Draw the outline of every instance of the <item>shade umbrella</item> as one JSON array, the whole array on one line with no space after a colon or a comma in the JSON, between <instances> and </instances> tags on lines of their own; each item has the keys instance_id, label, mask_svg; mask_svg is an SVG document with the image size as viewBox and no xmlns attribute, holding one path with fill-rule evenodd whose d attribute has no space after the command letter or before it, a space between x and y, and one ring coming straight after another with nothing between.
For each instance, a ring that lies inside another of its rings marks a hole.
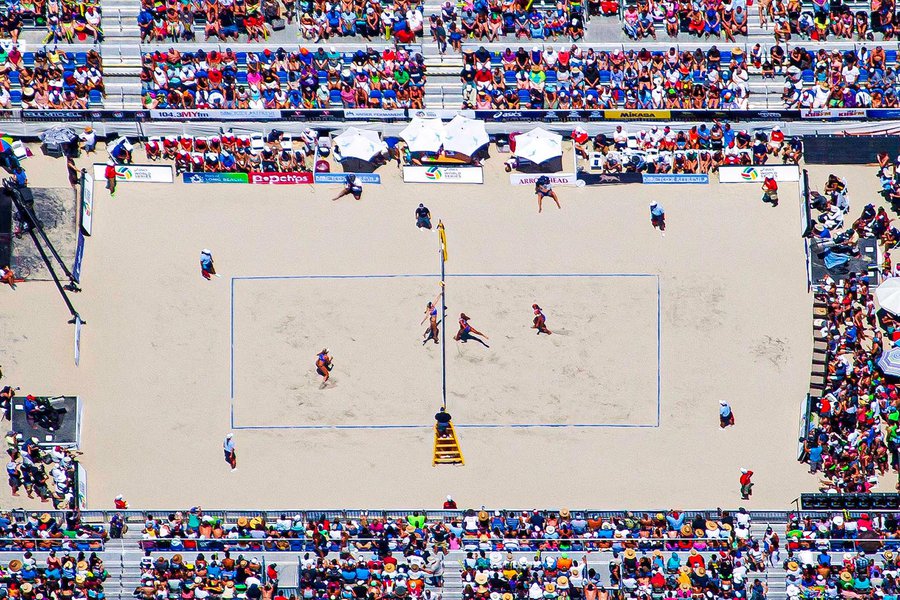
<instances>
[{"instance_id":1,"label":"shade umbrella","mask_svg":"<svg viewBox=\"0 0 900 600\"><path fill-rule=\"evenodd\" d=\"M515 141L516 145L515 156L526 159L534 163L541 163L562 155L562 136L539 127L522 135L517 136Z\"/></svg>"},{"instance_id":2,"label":"shade umbrella","mask_svg":"<svg viewBox=\"0 0 900 600\"><path fill-rule=\"evenodd\" d=\"M12 149L11 142L9 141L5 138L0 138L0 152L3 152L12 151Z\"/></svg>"},{"instance_id":3,"label":"shade umbrella","mask_svg":"<svg viewBox=\"0 0 900 600\"><path fill-rule=\"evenodd\" d=\"M887 375L900 376L900 348L894 348L889 351L883 352L878 361L879 368Z\"/></svg>"},{"instance_id":4,"label":"shade umbrella","mask_svg":"<svg viewBox=\"0 0 900 600\"><path fill-rule=\"evenodd\" d=\"M41 141L47 144L66 144L78 137L74 130L67 126L60 125L51 128L39 135Z\"/></svg>"},{"instance_id":5,"label":"shade umbrella","mask_svg":"<svg viewBox=\"0 0 900 600\"><path fill-rule=\"evenodd\" d=\"M339 149L341 157L346 158L357 158L363 160L368 161L383 151L385 147L384 143L380 139L377 132L369 130L363 130L353 127L351 127L333 139L335 144Z\"/></svg>"},{"instance_id":6,"label":"shade umbrella","mask_svg":"<svg viewBox=\"0 0 900 600\"><path fill-rule=\"evenodd\" d=\"M431 119L413 118L410 123L399 135L406 143L411 152L430 152L434 153L438 152L444 142L443 125L440 119Z\"/></svg>"},{"instance_id":7,"label":"shade umbrella","mask_svg":"<svg viewBox=\"0 0 900 600\"><path fill-rule=\"evenodd\" d=\"M895 277L888 279L879 285L875 291L875 297L880 307L884 310L895 315L900 314L900 278Z\"/></svg>"},{"instance_id":8,"label":"shade umbrella","mask_svg":"<svg viewBox=\"0 0 900 600\"><path fill-rule=\"evenodd\" d=\"M453 152L471 156L479 149L489 143L489 138L484 121L472 119L457 114L444 128L444 151Z\"/></svg>"}]
</instances>

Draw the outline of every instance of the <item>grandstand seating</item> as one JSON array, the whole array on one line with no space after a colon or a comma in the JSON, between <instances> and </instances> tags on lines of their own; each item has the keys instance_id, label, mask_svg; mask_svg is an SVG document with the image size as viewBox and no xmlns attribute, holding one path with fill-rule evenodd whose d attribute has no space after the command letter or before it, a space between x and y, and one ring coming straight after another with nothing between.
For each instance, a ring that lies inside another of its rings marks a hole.
<instances>
[{"instance_id":1,"label":"grandstand seating","mask_svg":"<svg viewBox=\"0 0 900 600\"><path fill-rule=\"evenodd\" d=\"M155 108L178 107L221 108L325 108L331 106L379 108L423 107L425 68L422 55L406 49L346 53L332 52L320 47L314 51L287 52L282 49L253 52L214 51L151 53L143 55L142 79L146 106Z\"/></svg>"},{"instance_id":2,"label":"grandstand seating","mask_svg":"<svg viewBox=\"0 0 900 600\"><path fill-rule=\"evenodd\" d=\"M460 77L464 104L478 108L684 108L705 108L732 109L789 107L794 108L840 108L897 106L897 50L879 45L869 44L829 51L792 46L787 53L782 46L754 44L719 48L715 46L624 49L615 46L555 48L551 45L498 49L465 47Z\"/></svg>"},{"instance_id":3,"label":"grandstand seating","mask_svg":"<svg viewBox=\"0 0 900 600\"><path fill-rule=\"evenodd\" d=\"M101 59L97 51L77 52L54 50L45 50L20 52L14 49L8 52L0 52L0 104L4 108L82 108L102 106L105 92Z\"/></svg>"}]
</instances>

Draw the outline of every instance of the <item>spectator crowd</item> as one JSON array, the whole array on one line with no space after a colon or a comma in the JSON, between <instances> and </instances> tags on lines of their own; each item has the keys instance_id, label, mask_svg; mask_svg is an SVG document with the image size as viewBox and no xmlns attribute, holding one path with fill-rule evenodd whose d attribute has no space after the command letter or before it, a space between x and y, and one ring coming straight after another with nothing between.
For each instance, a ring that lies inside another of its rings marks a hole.
<instances>
[{"instance_id":1,"label":"spectator crowd","mask_svg":"<svg viewBox=\"0 0 900 600\"><path fill-rule=\"evenodd\" d=\"M607 173L635 172L658 173L713 173L722 165L762 165L779 160L786 164L798 164L802 156L802 141L799 137L786 138L777 125L770 131L758 130L754 132L733 129L730 123L714 122L710 128L705 123L686 130L674 129L670 126L652 126L648 129L630 133L620 124L611 135L601 134L590 140L584 130L577 128L572 135L578 155L592 162L592 168L600 168Z\"/></svg>"},{"instance_id":2,"label":"spectator crowd","mask_svg":"<svg viewBox=\"0 0 900 600\"><path fill-rule=\"evenodd\" d=\"M6 592L5 597L26 600L101 600L104 596L103 584L109 574L104 567L102 559L93 552L88 555L81 551L74 555L67 551L60 553L51 549L46 559L39 559L30 552L25 552L21 559L17 557L0 566L0 591Z\"/></svg>"},{"instance_id":3,"label":"spectator crowd","mask_svg":"<svg viewBox=\"0 0 900 600\"><path fill-rule=\"evenodd\" d=\"M66 52L54 47L41 49L35 52L20 52L17 46L7 49L0 46L0 108L83 109L101 104L106 93L103 77L102 59L96 49L85 52Z\"/></svg>"},{"instance_id":4,"label":"spectator crowd","mask_svg":"<svg viewBox=\"0 0 900 600\"><path fill-rule=\"evenodd\" d=\"M141 76L145 106L149 108L306 109L340 106L347 108L422 108L424 100L425 68L423 55L402 48L360 51L344 54L321 46L313 52L303 48L296 52L266 49L259 52L210 51L180 52L173 48L166 52L147 53L143 56Z\"/></svg>"}]
</instances>

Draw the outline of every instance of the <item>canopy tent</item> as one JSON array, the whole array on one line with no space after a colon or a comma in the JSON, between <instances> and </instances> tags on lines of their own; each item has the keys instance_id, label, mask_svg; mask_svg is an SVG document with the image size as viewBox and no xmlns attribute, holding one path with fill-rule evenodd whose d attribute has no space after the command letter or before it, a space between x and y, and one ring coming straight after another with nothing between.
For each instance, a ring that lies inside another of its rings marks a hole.
<instances>
[{"instance_id":1,"label":"canopy tent","mask_svg":"<svg viewBox=\"0 0 900 600\"><path fill-rule=\"evenodd\" d=\"M879 306L884 310L892 314L896 315L900 314L900 278L894 277L888 279L879 285L875 290L875 296Z\"/></svg>"},{"instance_id":2,"label":"canopy tent","mask_svg":"<svg viewBox=\"0 0 900 600\"><path fill-rule=\"evenodd\" d=\"M382 152L386 151L387 147L385 143L381 141L379 134L375 131L359 129L355 127L350 127L332 140L338 150L340 155L343 159L354 158L366 161L371 161L371 159Z\"/></svg>"},{"instance_id":3,"label":"canopy tent","mask_svg":"<svg viewBox=\"0 0 900 600\"><path fill-rule=\"evenodd\" d=\"M518 158L536 164L541 164L562 156L562 136L539 127L531 131L515 137L515 147L514 155Z\"/></svg>"},{"instance_id":4,"label":"canopy tent","mask_svg":"<svg viewBox=\"0 0 900 600\"><path fill-rule=\"evenodd\" d=\"M444 128L440 119L424 119L415 117L405 129L401 131L399 135L406 143L411 152L424 152L437 153L440 149L444 142Z\"/></svg>"},{"instance_id":5,"label":"canopy tent","mask_svg":"<svg viewBox=\"0 0 900 600\"><path fill-rule=\"evenodd\" d=\"M468 118L457 114L451 121L444 126L443 137L443 145L444 151L462 154L470 157L475 155L477 151L488 144L490 140L483 121Z\"/></svg>"}]
</instances>

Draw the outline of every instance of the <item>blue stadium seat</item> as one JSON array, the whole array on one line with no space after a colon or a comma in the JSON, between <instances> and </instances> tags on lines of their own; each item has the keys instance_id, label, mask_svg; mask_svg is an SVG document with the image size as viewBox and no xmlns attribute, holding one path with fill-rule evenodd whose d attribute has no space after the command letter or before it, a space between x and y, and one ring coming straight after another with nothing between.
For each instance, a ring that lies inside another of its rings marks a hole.
<instances>
[{"instance_id":1,"label":"blue stadium seat","mask_svg":"<svg viewBox=\"0 0 900 600\"><path fill-rule=\"evenodd\" d=\"M329 100L331 104L342 104L341 94L339 90L331 90L329 96Z\"/></svg>"},{"instance_id":2,"label":"blue stadium seat","mask_svg":"<svg viewBox=\"0 0 900 600\"><path fill-rule=\"evenodd\" d=\"M865 83L868 81L869 75L868 71L866 70L861 70L859 75L858 82L861 83Z\"/></svg>"},{"instance_id":3,"label":"blue stadium seat","mask_svg":"<svg viewBox=\"0 0 900 600\"><path fill-rule=\"evenodd\" d=\"M370 100L377 100L378 104L378 106L381 106L382 95L380 91L378 90L372 90L370 94Z\"/></svg>"},{"instance_id":4,"label":"blue stadium seat","mask_svg":"<svg viewBox=\"0 0 900 600\"><path fill-rule=\"evenodd\" d=\"M76 65L85 65L87 62L87 53L85 52L77 52L75 55L75 59Z\"/></svg>"},{"instance_id":5,"label":"blue stadium seat","mask_svg":"<svg viewBox=\"0 0 900 600\"><path fill-rule=\"evenodd\" d=\"M20 83L19 72L17 71L10 71L9 74L9 78L11 83L15 84L19 84Z\"/></svg>"},{"instance_id":6,"label":"blue stadium seat","mask_svg":"<svg viewBox=\"0 0 900 600\"><path fill-rule=\"evenodd\" d=\"M35 63L34 60L34 52L25 52L23 55L23 61L24 65L29 67L33 67Z\"/></svg>"},{"instance_id":7,"label":"blue stadium seat","mask_svg":"<svg viewBox=\"0 0 900 600\"><path fill-rule=\"evenodd\" d=\"M103 105L103 98L102 93L98 90L91 90L89 93L89 103L92 105Z\"/></svg>"},{"instance_id":8,"label":"blue stadium seat","mask_svg":"<svg viewBox=\"0 0 900 600\"><path fill-rule=\"evenodd\" d=\"M802 81L806 84L812 84L815 80L815 75L813 71L809 69L807 69L801 72Z\"/></svg>"},{"instance_id":9,"label":"blue stadium seat","mask_svg":"<svg viewBox=\"0 0 900 600\"><path fill-rule=\"evenodd\" d=\"M239 85L247 85L248 80L246 71L239 71L236 76L236 80Z\"/></svg>"},{"instance_id":10,"label":"blue stadium seat","mask_svg":"<svg viewBox=\"0 0 900 600\"><path fill-rule=\"evenodd\" d=\"M556 70L550 70L546 71L545 76L546 74L545 83L557 83L558 79L558 75Z\"/></svg>"},{"instance_id":11,"label":"blue stadium seat","mask_svg":"<svg viewBox=\"0 0 900 600\"><path fill-rule=\"evenodd\" d=\"M611 83L610 71L606 70L599 70L599 79L600 83L605 85Z\"/></svg>"},{"instance_id":12,"label":"blue stadium seat","mask_svg":"<svg viewBox=\"0 0 900 600\"><path fill-rule=\"evenodd\" d=\"M726 64L730 63L732 56L730 51L721 51L720 54L721 64Z\"/></svg>"},{"instance_id":13,"label":"blue stadium seat","mask_svg":"<svg viewBox=\"0 0 900 600\"><path fill-rule=\"evenodd\" d=\"M22 100L22 94L20 90L10 90L11 101L13 105L20 105Z\"/></svg>"},{"instance_id":14,"label":"blue stadium seat","mask_svg":"<svg viewBox=\"0 0 900 600\"><path fill-rule=\"evenodd\" d=\"M520 103L524 104L529 102L530 100L530 94L528 90L518 90L518 95Z\"/></svg>"},{"instance_id":15,"label":"blue stadium seat","mask_svg":"<svg viewBox=\"0 0 900 600\"><path fill-rule=\"evenodd\" d=\"M501 57L499 52L491 52L491 67L501 67L502 63Z\"/></svg>"},{"instance_id":16,"label":"blue stadium seat","mask_svg":"<svg viewBox=\"0 0 900 600\"><path fill-rule=\"evenodd\" d=\"M240 67L245 67L247 64L247 52L238 52L235 53L237 65Z\"/></svg>"},{"instance_id":17,"label":"blue stadium seat","mask_svg":"<svg viewBox=\"0 0 900 600\"><path fill-rule=\"evenodd\" d=\"M885 49L885 61L887 66L893 66L897 61L897 51L892 49Z\"/></svg>"},{"instance_id":18,"label":"blue stadium seat","mask_svg":"<svg viewBox=\"0 0 900 600\"><path fill-rule=\"evenodd\" d=\"M383 98L386 99L396 100L396 92L393 90L385 90L383 94Z\"/></svg>"}]
</instances>

